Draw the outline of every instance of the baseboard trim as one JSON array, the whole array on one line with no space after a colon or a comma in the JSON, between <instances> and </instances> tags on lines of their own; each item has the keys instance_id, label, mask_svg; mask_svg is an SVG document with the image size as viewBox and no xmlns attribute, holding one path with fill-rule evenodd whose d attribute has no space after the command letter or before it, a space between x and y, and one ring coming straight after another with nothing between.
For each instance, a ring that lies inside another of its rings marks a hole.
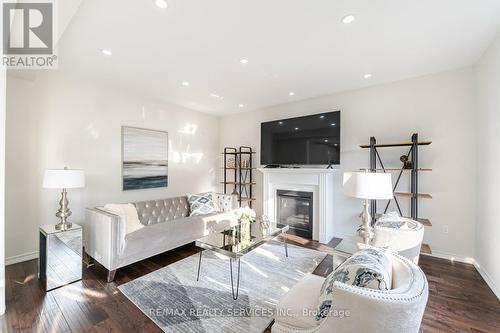
<instances>
[{"instance_id":1,"label":"baseboard trim","mask_svg":"<svg viewBox=\"0 0 500 333\"><path fill-rule=\"evenodd\" d=\"M476 261L475 260L474 265L475 267L479 273L483 278L487 284L499 300L500 300L500 288L489 275L482 267L482 265Z\"/></svg>"},{"instance_id":2,"label":"baseboard trim","mask_svg":"<svg viewBox=\"0 0 500 333\"><path fill-rule=\"evenodd\" d=\"M459 256L445 252L435 251L433 249L432 254L425 253L421 253L421 256L422 255L444 259L454 262L458 262L463 263L470 264L474 265L476 262L474 258L468 257Z\"/></svg>"},{"instance_id":3,"label":"baseboard trim","mask_svg":"<svg viewBox=\"0 0 500 333\"><path fill-rule=\"evenodd\" d=\"M38 257L38 251L34 251L34 252L27 253L10 257L6 258L5 261L5 266L7 266L22 262L31 260L39 258Z\"/></svg>"}]
</instances>

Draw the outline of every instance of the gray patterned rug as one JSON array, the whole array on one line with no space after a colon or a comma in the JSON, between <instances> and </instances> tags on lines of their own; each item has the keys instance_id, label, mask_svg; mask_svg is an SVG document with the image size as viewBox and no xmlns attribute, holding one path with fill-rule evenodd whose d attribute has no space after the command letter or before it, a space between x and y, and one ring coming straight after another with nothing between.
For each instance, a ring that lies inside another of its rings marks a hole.
<instances>
[{"instance_id":1,"label":"gray patterned rug","mask_svg":"<svg viewBox=\"0 0 500 333\"><path fill-rule=\"evenodd\" d=\"M232 332L259 333L264 331L271 322L276 303L305 275L312 272L327 255L321 252L292 245L289 245L289 258L285 257L282 242L271 241L245 255L241 260L240 296L236 302L232 299L228 259L211 251L204 251L201 268L200 281L196 281L197 268L199 255L194 255L120 286L120 291L165 332ZM233 266L235 273L237 267Z\"/></svg>"}]
</instances>

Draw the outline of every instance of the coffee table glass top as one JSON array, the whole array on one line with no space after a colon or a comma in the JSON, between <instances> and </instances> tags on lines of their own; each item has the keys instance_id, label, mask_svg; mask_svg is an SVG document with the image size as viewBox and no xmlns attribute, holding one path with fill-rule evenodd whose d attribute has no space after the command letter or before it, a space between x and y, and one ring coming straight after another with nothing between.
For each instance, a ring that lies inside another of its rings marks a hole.
<instances>
[{"instance_id":1,"label":"coffee table glass top","mask_svg":"<svg viewBox=\"0 0 500 333\"><path fill-rule=\"evenodd\" d=\"M289 230L289 226L271 226L267 223L258 221L251 224L250 227L250 234L248 231L242 230L241 224L234 227L228 228L220 232L216 232L199 239L195 241L196 246L217 252L233 258L238 258L279 235L285 233Z\"/></svg>"},{"instance_id":2,"label":"coffee table glass top","mask_svg":"<svg viewBox=\"0 0 500 333\"><path fill-rule=\"evenodd\" d=\"M338 245L334 247L334 252L339 255L350 256L359 250L358 244L357 240L351 239L342 239Z\"/></svg>"}]
</instances>

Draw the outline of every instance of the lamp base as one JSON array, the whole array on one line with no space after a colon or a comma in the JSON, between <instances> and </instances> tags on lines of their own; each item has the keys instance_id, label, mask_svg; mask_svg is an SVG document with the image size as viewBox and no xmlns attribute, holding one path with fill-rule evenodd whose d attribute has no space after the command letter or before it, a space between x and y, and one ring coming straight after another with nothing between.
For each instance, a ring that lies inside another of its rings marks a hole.
<instances>
[{"instance_id":1,"label":"lamp base","mask_svg":"<svg viewBox=\"0 0 500 333\"><path fill-rule=\"evenodd\" d=\"M72 225L72 223L71 222L67 222L65 223L61 222L55 225L55 227L56 230L66 230L71 229Z\"/></svg>"},{"instance_id":2,"label":"lamp base","mask_svg":"<svg viewBox=\"0 0 500 333\"><path fill-rule=\"evenodd\" d=\"M55 230L65 230L71 228L72 224L66 220L72 215L72 213L69 208L69 203L67 197L67 193L66 189L63 189L61 194L61 198L59 202L60 207L58 211L55 215L56 215L56 217L60 218L60 223L56 224L55 228L57 229Z\"/></svg>"},{"instance_id":3,"label":"lamp base","mask_svg":"<svg viewBox=\"0 0 500 333\"><path fill-rule=\"evenodd\" d=\"M371 225L371 219L372 221L371 215L369 211L370 204L369 200L365 200L363 204L364 208L364 209L361 215L362 223L359 227L357 231L359 236L363 239L363 243L367 245L369 245L371 241L372 241L374 237L374 233L373 229Z\"/></svg>"}]
</instances>

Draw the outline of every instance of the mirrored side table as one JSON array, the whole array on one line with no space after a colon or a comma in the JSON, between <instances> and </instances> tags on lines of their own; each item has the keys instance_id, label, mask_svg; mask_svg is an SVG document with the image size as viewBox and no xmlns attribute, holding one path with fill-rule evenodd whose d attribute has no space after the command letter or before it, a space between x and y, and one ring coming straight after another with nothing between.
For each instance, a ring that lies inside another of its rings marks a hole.
<instances>
[{"instance_id":1,"label":"mirrored side table","mask_svg":"<svg viewBox=\"0 0 500 333\"><path fill-rule=\"evenodd\" d=\"M39 245L38 276L43 285L44 289L47 291L63 286L82 279L82 227L73 223L71 228L64 230L57 230L54 225L39 226Z\"/></svg>"}]
</instances>

